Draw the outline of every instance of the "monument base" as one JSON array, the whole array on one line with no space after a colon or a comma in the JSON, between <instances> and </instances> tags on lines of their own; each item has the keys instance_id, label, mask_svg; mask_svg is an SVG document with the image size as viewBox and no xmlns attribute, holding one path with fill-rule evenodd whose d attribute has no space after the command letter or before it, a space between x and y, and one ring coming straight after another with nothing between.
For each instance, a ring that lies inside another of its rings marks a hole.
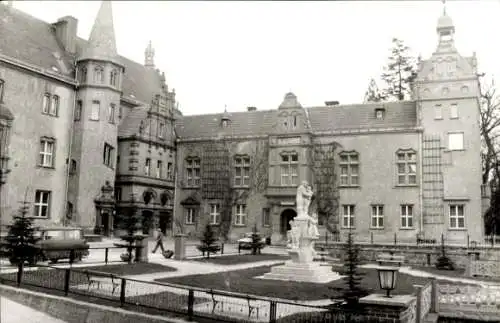
<instances>
[{"instance_id":1,"label":"monument base","mask_svg":"<svg viewBox=\"0 0 500 323\"><path fill-rule=\"evenodd\" d=\"M315 283L326 283L343 278L337 272L333 272L331 266L321 266L320 263L315 262L307 263L299 263L292 261L288 261L284 265L271 267L271 272L257 278L263 279L280 280L291 281Z\"/></svg>"}]
</instances>

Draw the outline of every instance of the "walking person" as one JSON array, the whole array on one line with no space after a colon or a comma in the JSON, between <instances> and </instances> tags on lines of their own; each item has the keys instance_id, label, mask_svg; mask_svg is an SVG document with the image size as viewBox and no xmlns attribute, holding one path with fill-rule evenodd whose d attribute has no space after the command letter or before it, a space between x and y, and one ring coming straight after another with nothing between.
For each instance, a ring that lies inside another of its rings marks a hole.
<instances>
[{"instance_id":1,"label":"walking person","mask_svg":"<svg viewBox=\"0 0 500 323\"><path fill-rule=\"evenodd\" d=\"M160 229L158 227L157 232L156 244L152 252L153 253L155 253L158 248L161 248L162 254L163 254L165 250L163 244L163 240L164 236Z\"/></svg>"}]
</instances>

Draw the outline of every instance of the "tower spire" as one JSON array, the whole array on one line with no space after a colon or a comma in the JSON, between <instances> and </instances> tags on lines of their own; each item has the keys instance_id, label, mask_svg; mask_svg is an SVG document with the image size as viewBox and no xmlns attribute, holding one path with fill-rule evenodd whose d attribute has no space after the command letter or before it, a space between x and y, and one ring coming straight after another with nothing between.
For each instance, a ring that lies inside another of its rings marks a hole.
<instances>
[{"instance_id":1,"label":"tower spire","mask_svg":"<svg viewBox=\"0 0 500 323\"><path fill-rule=\"evenodd\" d=\"M149 43L145 51L145 64L144 62L145 67L155 68L154 59L155 51L153 47L152 46L152 41L149 41Z\"/></svg>"},{"instance_id":2,"label":"tower spire","mask_svg":"<svg viewBox=\"0 0 500 323\"><path fill-rule=\"evenodd\" d=\"M112 5L111 1L102 1L101 5L93 25L89 39L78 60L93 59L97 59L113 61L116 60L117 56L116 44L114 28L113 24Z\"/></svg>"}]
</instances>

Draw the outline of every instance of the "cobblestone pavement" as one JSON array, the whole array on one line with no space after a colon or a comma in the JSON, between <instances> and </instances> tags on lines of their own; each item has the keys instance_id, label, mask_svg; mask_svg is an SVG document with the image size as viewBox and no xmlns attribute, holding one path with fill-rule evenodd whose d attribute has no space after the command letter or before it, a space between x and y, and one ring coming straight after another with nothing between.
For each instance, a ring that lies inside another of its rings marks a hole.
<instances>
[{"instance_id":1,"label":"cobblestone pavement","mask_svg":"<svg viewBox=\"0 0 500 323\"><path fill-rule=\"evenodd\" d=\"M53 317L47 314L33 309L29 307L13 301L3 297L2 296L0 300L1 314L0 319L2 323L18 323L22 322L39 323L66 323L66 322Z\"/></svg>"}]
</instances>

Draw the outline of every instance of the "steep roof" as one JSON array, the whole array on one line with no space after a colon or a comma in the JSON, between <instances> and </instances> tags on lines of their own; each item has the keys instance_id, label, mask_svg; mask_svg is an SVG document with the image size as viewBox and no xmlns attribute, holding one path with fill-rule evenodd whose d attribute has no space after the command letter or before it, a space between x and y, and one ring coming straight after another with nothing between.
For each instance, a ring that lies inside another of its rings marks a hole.
<instances>
[{"instance_id":1,"label":"steep roof","mask_svg":"<svg viewBox=\"0 0 500 323\"><path fill-rule=\"evenodd\" d=\"M29 15L19 10L0 4L0 54L13 58L63 76L74 77L74 72L73 68L74 58L67 54L59 44L55 34L54 28L51 24ZM125 73L122 86L123 96L146 103L150 103L154 94L161 93L162 81L159 72L153 69L145 67L141 64L119 55L119 62L125 66ZM77 58L81 53L89 41L77 37ZM61 67L61 62L66 66ZM56 72L53 67L57 68Z\"/></svg>"},{"instance_id":2,"label":"steep roof","mask_svg":"<svg viewBox=\"0 0 500 323\"><path fill-rule=\"evenodd\" d=\"M381 104L361 104L313 107L306 108L310 126L313 132L320 132L336 130L348 130L386 128L408 128L416 126L416 104L412 101L401 101ZM238 136L257 135L266 135L272 132L277 122L278 109L268 110L230 113L230 126L227 130L219 126L224 113L214 114L185 116L176 122L176 130L181 139L198 138L196 139L211 138L225 134ZM385 114L383 119L376 119L375 114L375 108L385 108Z\"/></svg>"}]
</instances>

